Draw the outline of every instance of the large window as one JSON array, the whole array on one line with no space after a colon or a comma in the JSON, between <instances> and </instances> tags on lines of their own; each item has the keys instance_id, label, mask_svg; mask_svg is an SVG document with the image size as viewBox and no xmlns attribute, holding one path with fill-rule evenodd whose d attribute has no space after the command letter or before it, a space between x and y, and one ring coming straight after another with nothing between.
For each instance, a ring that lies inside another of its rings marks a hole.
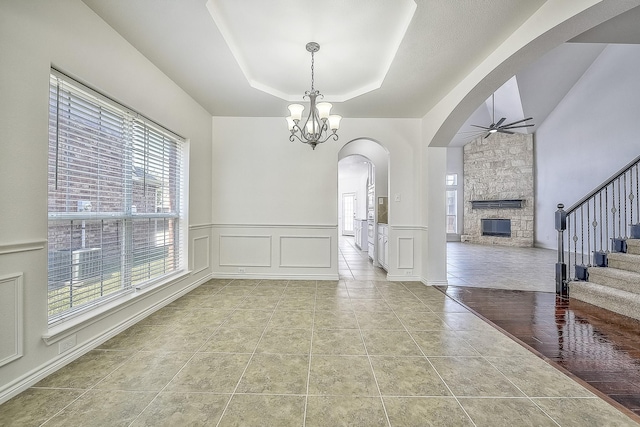
<instances>
[{"instance_id":1,"label":"large window","mask_svg":"<svg viewBox=\"0 0 640 427\"><path fill-rule=\"evenodd\" d=\"M60 73L52 69L50 81L48 170L48 314L50 323L55 323L69 316L161 279L183 268L182 242L183 202L183 140L152 122Z\"/></svg>"}]
</instances>

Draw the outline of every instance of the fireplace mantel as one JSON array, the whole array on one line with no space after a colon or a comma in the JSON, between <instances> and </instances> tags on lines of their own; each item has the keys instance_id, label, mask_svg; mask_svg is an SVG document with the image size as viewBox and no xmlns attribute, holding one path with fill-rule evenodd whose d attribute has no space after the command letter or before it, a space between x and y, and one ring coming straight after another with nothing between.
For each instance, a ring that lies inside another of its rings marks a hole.
<instances>
[{"instance_id":1,"label":"fireplace mantel","mask_svg":"<svg viewBox=\"0 0 640 427\"><path fill-rule=\"evenodd\" d=\"M472 209L518 209L523 208L524 203L524 199L500 199L496 200L471 200Z\"/></svg>"}]
</instances>

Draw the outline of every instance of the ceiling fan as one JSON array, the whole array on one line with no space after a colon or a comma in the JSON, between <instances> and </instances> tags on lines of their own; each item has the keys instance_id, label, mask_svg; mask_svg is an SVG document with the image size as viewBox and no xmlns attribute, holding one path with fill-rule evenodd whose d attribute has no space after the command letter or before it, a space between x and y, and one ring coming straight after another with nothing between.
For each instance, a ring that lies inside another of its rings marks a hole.
<instances>
[{"instance_id":1,"label":"ceiling fan","mask_svg":"<svg viewBox=\"0 0 640 427\"><path fill-rule=\"evenodd\" d=\"M495 100L494 98L495 94L492 94L492 122L489 127L477 125L470 125L474 127L484 129L480 132L481 134L486 131L484 138L488 138L491 134L496 133L514 134L513 129L525 128L535 126L534 124L520 124L532 119L532 117L527 118L506 124L502 124L506 121L506 117L502 117L497 123L495 120Z\"/></svg>"}]
</instances>

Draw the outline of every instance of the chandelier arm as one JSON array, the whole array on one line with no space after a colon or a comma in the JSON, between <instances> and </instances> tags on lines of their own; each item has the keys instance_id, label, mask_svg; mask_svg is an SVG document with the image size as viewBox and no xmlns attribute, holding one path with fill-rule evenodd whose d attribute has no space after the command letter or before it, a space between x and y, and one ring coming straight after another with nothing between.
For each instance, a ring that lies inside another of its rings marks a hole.
<instances>
[{"instance_id":1,"label":"chandelier arm","mask_svg":"<svg viewBox=\"0 0 640 427\"><path fill-rule=\"evenodd\" d=\"M295 136L296 138L302 142L305 142L304 139L307 139L305 134L305 130L303 129L307 126L303 125L301 128L298 124L294 124L293 128L291 130L291 137ZM290 136L290 140L293 141L291 138Z\"/></svg>"},{"instance_id":2,"label":"chandelier arm","mask_svg":"<svg viewBox=\"0 0 640 427\"><path fill-rule=\"evenodd\" d=\"M305 141L300 138L297 134L293 133L289 136L289 140L292 142L295 142L295 139L299 139L297 140L303 143L307 143Z\"/></svg>"},{"instance_id":3,"label":"chandelier arm","mask_svg":"<svg viewBox=\"0 0 640 427\"><path fill-rule=\"evenodd\" d=\"M333 138L334 141L337 141L339 138L338 133L337 135L336 131L332 131L330 134L327 130L326 136L325 138L321 140L319 138L318 143L323 143L330 139L328 138Z\"/></svg>"}]
</instances>

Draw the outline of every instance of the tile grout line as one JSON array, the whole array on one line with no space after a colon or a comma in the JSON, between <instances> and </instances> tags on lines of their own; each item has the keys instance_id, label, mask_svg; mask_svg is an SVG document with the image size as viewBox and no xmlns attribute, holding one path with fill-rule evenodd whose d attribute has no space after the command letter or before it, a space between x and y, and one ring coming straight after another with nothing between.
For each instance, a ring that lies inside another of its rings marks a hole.
<instances>
[{"instance_id":1,"label":"tile grout line","mask_svg":"<svg viewBox=\"0 0 640 427\"><path fill-rule=\"evenodd\" d=\"M342 258L347 265L348 268L351 276L351 278L355 280L355 277L351 268L351 266L349 262L346 259L343 252L342 247L341 249L339 245L339 251Z\"/></svg>"},{"instance_id":2,"label":"tile grout line","mask_svg":"<svg viewBox=\"0 0 640 427\"><path fill-rule=\"evenodd\" d=\"M198 354L199 350L203 348L222 326L226 324L227 320L225 319L221 324L217 326L214 330L198 349L194 353L164 386L158 391L154 397L143 409L131 422L129 426L133 425L138 418L144 413L158 397L184 369L194 358ZM227 316L228 317L230 316L238 310L237 307L248 297L245 295L243 299L236 306ZM233 280L226 285L222 287L212 294L213 295L219 294L221 290L230 285L233 281ZM256 285L253 289L254 289L258 286ZM230 396L229 402L231 398Z\"/></svg>"},{"instance_id":3,"label":"tile grout line","mask_svg":"<svg viewBox=\"0 0 640 427\"><path fill-rule=\"evenodd\" d=\"M372 364L371 359L358 318L357 312L352 308L355 317L358 330L365 352L374 381L378 392L378 396L381 402L387 424L390 427L391 427L391 424L386 406L381 392L375 371ZM349 298L351 301L351 294L350 296L348 285L347 287L347 291L349 294ZM375 285L372 280L373 287L376 288Z\"/></svg>"},{"instance_id":4,"label":"tile grout line","mask_svg":"<svg viewBox=\"0 0 640 427\"><path fill-rule=\"evenodd\" d=\"M512 381L493 363L485 356L481 354L481 357L485 360L492 366L508 381L525 396L528 401L529 401L537 408L553 421L556 425L560 426L560 424L549 414L542 408L526 393Z\"/></svg>"},{"instance_id":5,"label":"tile grout line","mask_svg":"<svg viewBox=\"0 0 640 427\"><path fill-rule=\"evenodd\" d=\"M459 406L474 426L478 427L467 411L463 406L456 395L438 371L429 358L418 344L413 336L400 317L396 314L394 309L390 306L391 310L396 316L407 332L416 346L427 361L436 374L440 379L447 389L451 394L451 396L455 399ZM402 287L403 286L415 297L419 300L422 301L412 290L402 283ZM434 313L439 318L444 322L438 314Z\"/></svg>"},{"instance_id":6,"label":"tile grout line","mask_svg":"<svg viewBox=\"0 0 640 427\"><path fill-rule=\"evenodd\" d=\"M44 425L75 403L83 397L93 390L101 390L96 388L101 383L108 377L137 355L145 351L144 349L139 349L134 351L131 355L115 367L108 373L90 387L86 389L76 398L42 423L41 425ZM173 379L173 377L156 395L142 411L135 417L131 424L138 418L157 397L160 393ZM137 392L143 392L143 390L122 390L120 391ZM127 351L125 350L107 350L102 351ZM221 288L212 294L217 294L222 288ZM90 351L101 350L100 348L96 348ZM152 342L160 338L157 336ZM182 370L188 361L187 361L183 367L178 372ZM196 355L195 354L188 360L190 360ZM130 327L137 326L137 323ZM171 330L175 329L174 325ZM149 314L151 315L156 312Z\"/></svg>"},{"instance_id":7,"label":"tile grout line","mask_svg":"<svg viewBox=\"0 0 640 427\"><path fill-rule=\"evenodd\" d=\"M308 403L309 392L310 374L311 367L313 346L313 342L315 326L315 321L316 305L318 297L317 293L318 289L318 285L316 280L316 291L314 296L314 300L312 316L311 333L311 338L309 352L309 357L307 373L306 392L305 397L305 401L303 415L303 427L306 426Z\"/></svg>"},{"instance_id":8,"label":"tile grout line","mask_svg":"<svg viewBox=\"0 0 640 427\"><path fill-rule=\"evenodd\" d=\"M229 399L220 415L218 422L216 423L216 427L218 427L222 421L225 414L231 402L236 394L238 388L247 370L256 353L257 349L265 334L268 328L268 326L276 311L278 306L282 300L287 288L289 287L289 281L287 281L287 284L284 289L277 304L274 307L262 333L254 348L254 349L245 367L238 380L234 389L231 393Z\"/></svg>"},{"instance_id":9,"label":"tile grout line","mask_svg":"<svg viewBox=\"0 0 640 427\"><path fill-rule=\"evenodd\" d=\"M39 425L44 425L50 421L55 417L63 412L73 404L90 392L92 390L107 377L117 370L138 353L140 352L140 350L136 350L127 358L115 367L112 370L90 387L85 389L81 388L72 388L50 387L37 387L33 386L29 388L31 389L76 389L83 390L83 392L70 402L42 423ZM84 354L86 355L91 352L100 349L94 349ZM62 369L69 365L65 365Z\"/></svg>"}]
</instances>

